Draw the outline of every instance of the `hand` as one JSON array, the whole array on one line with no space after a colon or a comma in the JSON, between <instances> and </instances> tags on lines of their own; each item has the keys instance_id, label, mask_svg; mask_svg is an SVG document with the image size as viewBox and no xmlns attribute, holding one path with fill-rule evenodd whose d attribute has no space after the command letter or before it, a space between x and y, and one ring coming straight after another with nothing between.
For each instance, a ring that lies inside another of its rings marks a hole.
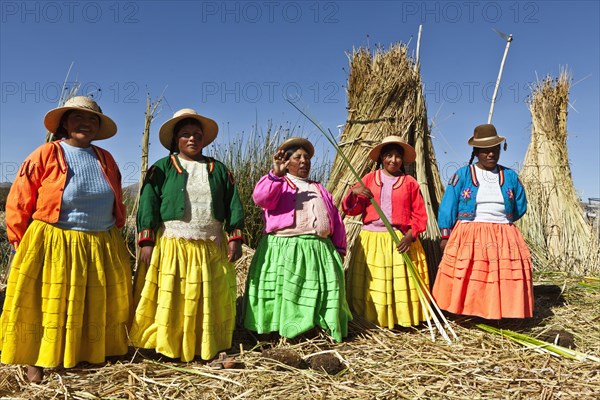
<instances>
[{"instance_id":1,"label":"hand","mask_svg":"<svg viewBox=\"0 0 600 400\"><path fill-rule=\"evenodd\" d=\"M233 240L228 243L228 258L229 262L234 262L238 260L242 255L242 251L241 240Z\"/></svg>"},{"instance_id":2,"label":"hand","mask_svg":"<svg viewBox=\"0 0 600 400\"><path fill-rule=\"evenodd\" d=\"M352 193L355 195L359 195L365 197L369 199L373 198L373 195L370 189L361 185L359 185L352 188Z\"/></svg>"},{"instance_id":3,"label":"hand","mask_svg":"<svg viewBox=\"0 0 600 400\"><path fill-rule=\"evenodd\" d=\"M442 239L440 243L440 248L442 252L443 254L448 241L448 239Z\"/></svg>"},{"instance_id":4,"label":"hand","mask_svg":"<svg viewBox=\"0 0 600 400\"><path fill-rule=\"evenodd\" d=\"M400 241L399 245L397 246L397 250L399 253L403 253L409 250L414 238L411 233L407 233Z\"/></svg>"},{"instance_id":5,"label":"hand","mask_svg":"<svg viewBox=\"0 0 600 400\"><path fill-rule=\"evenodd\" d=\"M150 265L150 263L153 251L154 245L147 245L140 248L139 260L147 265Z\"/></svg>"},{"instance_id":6,"label":"hand","mask_svg":"<svg viewBox=\"0 0 600 400\"><path fill-rule=\"evenodd\" d=\"M273 165L272 169L275 176L282 177L286 174L287 170L287 167L289 163L289 160L285 161L285 151L281 150L279 150L273 157Z\"/></svg>"}]
</instances>

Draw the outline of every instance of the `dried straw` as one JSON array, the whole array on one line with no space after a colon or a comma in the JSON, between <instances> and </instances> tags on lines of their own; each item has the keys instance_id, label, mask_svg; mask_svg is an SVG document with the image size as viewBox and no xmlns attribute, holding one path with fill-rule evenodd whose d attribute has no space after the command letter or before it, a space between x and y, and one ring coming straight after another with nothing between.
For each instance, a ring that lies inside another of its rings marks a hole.
<instances>
[{"instance_id":1,"label":"dried straw","mask_svg":"<svg viewBox=\"0 0 600 400\"><path fill-rule=\"evenodd\" d=\"M408 55L408 47L402 44L394 44L387 51L378 47L374 54L364 47L354 51L350 58L350 70L348 80L348 116L344 130L339 140L339 145L343 150L350 162L361 176L373 170L375 165L368 157L369 150L386 136L393 134L399 135L417 150L417 161L406 170L418 180L425 202L429 219L426 232L421 235L421 240L426 252L428 263L433 272L441 257L439 246L440 233L436 218L437 210L443 194L443 187L429 134L422 84L420 74L413 61ZM328 188L338 206L356 180L338 155L335 160L329 177ZM345 217L348 242L348 255L345 261L348 266L352 257L352 247L361 227L360 217Z\"/></svg>"},{"instance_id":2,"label":"dried straw","mask_svg":"<svg viewBox=\"0 0 600 400\"><path fill-rule=\"evenodd\" d=\"M335 344L322 335L308 339L260 343L243 331L236 331L232 351L244 365L243 369L213 370L201 362L180 363L156 359L148 359L133 351L124 360L99 366L86 364L72 369L47 370L47 378L41 385L27 384L23 367L6 365L0 369L0 397L26 399L262 399L415 399L480 399L594 399L600 396L600 371L598 363L591 361L576 361L539 353L503 337L476 329L474 325L482 320L463 318L454 319L453 325L462 340L452 345L427 340L426 328L393 330L381 329L359 319L351 323L349 336L344 343ZM565 288L558 296L536 296L534 319L499 323L486 321L491 325L540 337L550 330L562 329L573 333L578 351L598 357L600 353L600 333L598 329L600 290L597 279L589 278L584 281L566 278L564 274L543 275L544 282ZM323 353L334 354L346 368L336 375L328 375L321 371L295 368L262 356L260 350L272 347L296 352L304 361Z\"/></svg>"},{"instance_id":3,"label":"dried straw","mask_svg":"<svg viewBox=\"0 0 600 400\"><path fill-rule=\"evenodd\" d=\"M541 269L565 271L577 274L598 274L600 270L600 248L597 236L591 226L586 220L572 181L567 148L567 115L569 87L571 78L565 69L556 80L549 76L534 86L529 104L532 120L531 142L526 153L520 177L526 189L528 200L528 211L519 222L519 226L530 247L536 268Z\"/></svg>"}]
</instances>

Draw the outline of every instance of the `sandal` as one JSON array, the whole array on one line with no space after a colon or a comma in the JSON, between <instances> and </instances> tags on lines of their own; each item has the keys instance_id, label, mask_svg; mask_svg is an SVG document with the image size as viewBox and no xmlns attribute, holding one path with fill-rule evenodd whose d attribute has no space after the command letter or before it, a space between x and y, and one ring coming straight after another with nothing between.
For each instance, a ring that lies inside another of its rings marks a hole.
<instances>
[{"instance_id":1,"label":"sandal","mask_svg":"<svg viewBox=\"0 0 600 400\"><path fill-rule=\"evenodd\" d=\"M235 357L227 357L227 354L225 352L221 352L217 358L207 364L208 367L215 369L230 369L237 368L239 363Z\"/></svg>"}]
</instances>

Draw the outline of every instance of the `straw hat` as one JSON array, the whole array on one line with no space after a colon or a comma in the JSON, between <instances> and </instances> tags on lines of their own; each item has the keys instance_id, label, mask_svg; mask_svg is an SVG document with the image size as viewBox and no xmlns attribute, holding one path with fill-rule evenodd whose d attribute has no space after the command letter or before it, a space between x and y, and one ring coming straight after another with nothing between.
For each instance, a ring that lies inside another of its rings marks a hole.
<instances>
[{"instance_id":1,"label":"straw hat","mask_svg":"<svg viewBox=\"0 0 600 400\"><path fill-rule=\"evenodd\" d=\"M404 150L403 157L403 163L411 163L415 161L416 157L416 152L414 148L403 140L400 136L396 136L392 135L384 138L381 143L376 146L370 151L369 156L373 161L378 162L381 150L385 145L393 143L401 146Z\"/></svg>"},{"instance_id":2,"label":"straw hat","mask_svg":"<svg viewBox=\"0 0 600 400\"><path fill-rule=\"evenodd\" d=\"M85 96L76 96L67 100L63 106L49 111L44 118L44 125L49 132L56 133L59 127L62 117L67 110L80 110L90 112L98 116L100 120L100 124L99 131L94 140L100 140L109 138L115 135L117 131L117 127L114 121L107 116L103 114L101 109L93 99Z\"/></svg>"},{"instance_id":3,"label":"straw hat","mask_svg":"<svg viewBox=\"0 0 600 400\"><path fill-rule=\"evenodd\" d=\"M218 126L215 121L199 114L193 109L189 108L185 108L175 112L172 118L168 120L160 127L159 134L159 138L162 145L169 150L171 150L171 146L174 133L174 126L180 121L187 118L192 118L200 122L202 126L203 138L202 146L205 147L214 141L218 133Z\"/></svg>"},{"instance_id":4,"label":"straw hat","mask_svg":"<svg viewBox=\"0 0 600 400\"><path fill-rule=\"evenodd\" d=\"M306 139L297 137L291 137L284 141L279 147L277 151L281 150L286 151L290 148L300 146L306 150L311 158L314 154L314 147L311 142Z\"/></svg>"},{"instance_id":5,"label":"straw hat","mask_svg":"<svg viewBox=\"0 0 600 400\"><path fill-rule=\"evenodd\" d=\"M505 141L505 137L498 135L495 127L491 124L483 124L475 127L473 136L468 140L468 145L475 147L482 148L486 148L493 147Z\"/></svg>"}]
</instances>

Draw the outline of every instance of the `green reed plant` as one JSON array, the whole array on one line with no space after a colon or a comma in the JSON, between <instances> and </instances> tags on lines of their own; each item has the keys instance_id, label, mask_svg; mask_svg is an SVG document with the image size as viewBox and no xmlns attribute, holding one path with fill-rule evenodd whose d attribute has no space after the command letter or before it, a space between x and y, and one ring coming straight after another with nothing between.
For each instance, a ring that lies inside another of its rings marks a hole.
<instances>
[{"instance_id":1,"label":"green reed plant","mask_svg":"<svg viewBox=\"0 0 600 400\"><path fill-rule=\"evenodd\" d=\"M502 336L522 345L542 353L547 353L554 356L567 358L579 361L583 361L587 360L600 363L600 358L573 350L556 344L551 343L520 333L505 329L498 329L482 323L475 324L475 326L484 331Z\"/></svg>"},{"instance_id":2,"label":"green reed plant","mask_svg":"<svg viewBox=\"0 0 600 400\"><path fill-rule=\"evenodd\" d=\"M431 335L432 340L435 341L435 335L431 325L432 319L442 337L449 343L451 343L450 332L455 340L459 339L435 302L430 292L427 284L423 281L409 257L405 251L402 256L410 276L414 283ZM357 181L364 187L366 187L360 176L337 143L335 136L329 130L325 130L316 119L308 114L305 110L301 109L293 102L289 100L287 101L317 127L317 128L336 150L338 154L355 177ZM400 244L400 239L391 225L389 221L375 200L371 197L370 201L373 206L392 237L396 246Z\"/></svg>"}]
</instances>

